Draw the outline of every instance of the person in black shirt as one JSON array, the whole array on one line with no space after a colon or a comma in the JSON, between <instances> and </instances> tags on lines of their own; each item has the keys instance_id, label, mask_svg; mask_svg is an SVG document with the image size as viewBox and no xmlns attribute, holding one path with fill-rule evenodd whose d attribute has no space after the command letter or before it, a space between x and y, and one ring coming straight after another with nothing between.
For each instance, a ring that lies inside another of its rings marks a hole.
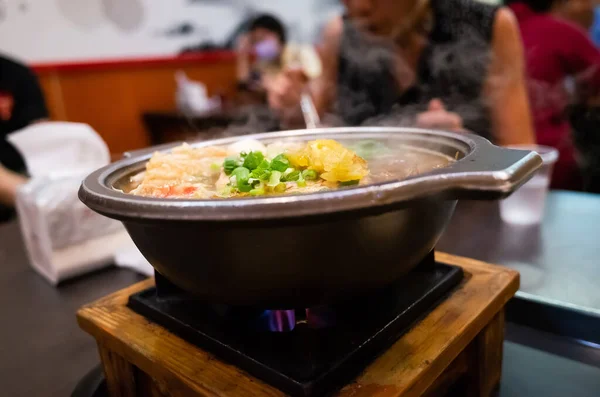
<instances>
[{"instance_id":1,"label":"person in black shirt","mask_svg":"<svg viewBox=\"0 0 600 397\"><path fill-rule=\"evenodd\" d=\"M0 222L3 222L9 219L13 214L12 208L15 202L17 189L19 186L27 181L26 177L18 173L12 171L0 165Z\"/></svg>"},{"instance_id":2,"label":"person in black shirt","mask_svg":"<svg viewBox=\"0 0 600 397\"><path fill-rule=\"evenodd\" d=\"M17 185L25 181L26 165L22 155L6 139L9 134L26 127L31 124L48 118L48 113L41 89L34 73L28 67L0 55L0 222L7 220L13 215L14 197Z\"/></svg>"},{"instance_id":3,"label":"person in black shirt","mask_svg":"<svg viewBox=\"0 0 600 397\"><path fill-rule=\"evenodd\" d=\"M36 76L29 68L10 59L0 56L0 137L4 138L10 133L21 129L35 122L43 120L48 118L48 113L42 92Z\"/></svg>"},{"instance_id":4,"label":"person in black shirt","mask_svg":"<svg viewBox=\"0 0 600 397\"><path fill-rule=\"evenodd\" d=\"M271 108L278 113L288 128L296 128L303 124L300 106L302 95L309 91L322 118L333 114L333 124L327 120L327 124L355 126L366 125L407 125L431 128L474 131L500 145L533 144L535 140L525 81L523 52L519 28L514 15L509 9L490 5L474 0L344 0L346 13L330 22L325 28L321 50L323 66L321 77L308 84L297 78L294 71L284 70L268 84L268 101Z\"/></svg>"}]
</instances>

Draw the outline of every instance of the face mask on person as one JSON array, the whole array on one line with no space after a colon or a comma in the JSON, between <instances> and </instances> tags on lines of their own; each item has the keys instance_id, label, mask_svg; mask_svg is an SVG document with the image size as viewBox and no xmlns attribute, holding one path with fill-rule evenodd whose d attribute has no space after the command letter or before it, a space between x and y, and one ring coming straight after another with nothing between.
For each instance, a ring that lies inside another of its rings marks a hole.
<instances>
[{"instance_id":1,"label":"face mask on person","mask_svg":"<svg viewBox=\"0 0 600 397\"><path fill-rule=\"evenodd\" d=\"M255 45L254 50L258 58L263 61L272 61L278 58L280 54L280 50L279 43L274 39L265 39Z\"/></svg>"}]
</instances>

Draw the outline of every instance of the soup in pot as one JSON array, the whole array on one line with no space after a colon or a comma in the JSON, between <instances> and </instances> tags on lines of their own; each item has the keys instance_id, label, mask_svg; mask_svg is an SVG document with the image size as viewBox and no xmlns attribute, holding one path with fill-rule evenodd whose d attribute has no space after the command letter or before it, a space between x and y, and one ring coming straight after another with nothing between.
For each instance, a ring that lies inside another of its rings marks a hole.
<instances>
[{"instance_id":1,"label":"soup in pot","mask_svg":"<svg viewBox=\"0 0 600 397\"><path fill-rule=\"evenodd\" d=\"M398 142L362 141L346 143L334 140L320 139L306 142L279 141L267 144L252 140L241 141L228 146L212 146L196 148L185 144L167 153L155 153L148 162L145 171L132 177L130 183L121 189L126 193L141 196L163 198L208 199L261 196L278 194L311 193L368 184L401 180L449 165L454 160L439 153L409 147Z\"/></svg>"}]
</instances>

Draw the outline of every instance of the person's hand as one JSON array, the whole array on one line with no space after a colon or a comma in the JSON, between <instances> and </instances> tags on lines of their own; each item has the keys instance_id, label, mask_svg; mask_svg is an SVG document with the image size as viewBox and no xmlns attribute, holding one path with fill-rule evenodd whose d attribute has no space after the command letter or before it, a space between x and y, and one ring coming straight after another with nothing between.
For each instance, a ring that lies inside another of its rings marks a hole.
<instances>
[{"instance_id":1,"label":"person's hand","mask_svg":"<svg viewBox=\"0 0 600 397\"><path fill-rule=\"evenodd\" d=\"M11 207L15 207L16 195L18 187L27 182L27 180L24 176L15 173L9 170L0 163L0 204Z\"/></svg>"},{"instance_id":2,"label":"person's hand","mask_svg":"<svg viewBox=\"0 0 600 397\"><path fill-rule=\"evenodd\" d=\"M429 102L428 110L418 115L416 122L417 127L426 128L430 128L452 130L463 130L463 122L461 117L455 113L447 111L443 103L439 99L435 99Z\"/></svg>"},{"instance_id":3,"label":"person's hand","mask_svg":"<svg viewBox=\"0 0 600 397\"><path fill-rule=\"evenodd\" d=\"M236 50L239 55L247 56L251 56L250 55L252 51L252 47L250 37L248 34L243 34L238 38L236 46Z\"/></svg>"},{"instance_id":4,"label":"person's hand","mask_svg":"<svg viewBox=\"0 0 600 397\"><path fill-rule=\"evenodd\" d=\"M268 99L269 106L278 113L283 114L297 110L300 104L301 95L307 84L307 78L301 70L292 69L294 70L285 70L270 78L264 81Z\"/></svg>"}]
</instances>

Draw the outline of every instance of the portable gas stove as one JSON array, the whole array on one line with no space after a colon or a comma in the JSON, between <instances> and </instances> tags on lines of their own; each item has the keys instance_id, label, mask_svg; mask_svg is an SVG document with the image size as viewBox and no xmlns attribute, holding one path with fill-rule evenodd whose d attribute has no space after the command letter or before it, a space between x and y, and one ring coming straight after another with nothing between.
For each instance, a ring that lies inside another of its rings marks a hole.
<instances>
[{"instance_id":1,"label":"portable gas stove","mask_svg":"<svg viewBox=\"0 0 600 397\"><path fill-rule=\"evenodd\" d=\"M462 280L462 268L436 263L432 252L417 268L388 289L336 306L296 310L268 310L207 305L199 303L157 273L156 286L131 296L129 302L130 308L186 340L294 396L315 396L329 392L351 380L379 353L387 348L419 318L425 314Z\"/></svg>"},{"instance_id":2,"label":"portable gas stove","mask_svg":"<svg viewBox=\"0 0 600 397\"><path fill-rule=\"evenodd\" d=\"M497 342L493 349L501 349L503 320L501 308L518 286L516 274L508 269L476 264L475 271L456 259L436 263L433 252L416 269L388 288L335 306L288 310L269 310L209 305L199 302L157 274L155 285L148 287L149 283L138 285L81 310L78 315L81 326L97 337L110 391L119 390L115 395L146 395L153 387L168 396L170 390L187 390L186 395L205 395L208 389L215 395L256 395L272 395L267 390L277 390L293 396L317 396L330 395L340 389L346 390L353 379L363 376L379 363L378 356L388 356L395 351L404 360L409 361L423 355L423 361L416 364L396 362L396 371L421 369L421 376L432 367L439 373L453 365L467 368L471 356L483 359L474 354L458 354L474 341L465 339L463 334L484 311L489 313L485 322L478 321L481 327L492 323ZM440 348L421 352L411 345L410 335L416 333L421 344ZM505 283L484 286L485 279L495 274L503 276ZM431 365L445 355L446 365ZM499 368L495 363L487 368L498 368L495 383L499 380ZM457 338L461 340L462 348L450 342ZM411 379L409 374L403 374L401 383ZM504 294L503 300L489 298ZM428 358L424 358L433 351L438 353ZM486 305L493 305L493 309L484 310ZM385 385L396 390L397 384ZM183 373L193 369L195 375Z\"/></svg>"}]
</instances>

